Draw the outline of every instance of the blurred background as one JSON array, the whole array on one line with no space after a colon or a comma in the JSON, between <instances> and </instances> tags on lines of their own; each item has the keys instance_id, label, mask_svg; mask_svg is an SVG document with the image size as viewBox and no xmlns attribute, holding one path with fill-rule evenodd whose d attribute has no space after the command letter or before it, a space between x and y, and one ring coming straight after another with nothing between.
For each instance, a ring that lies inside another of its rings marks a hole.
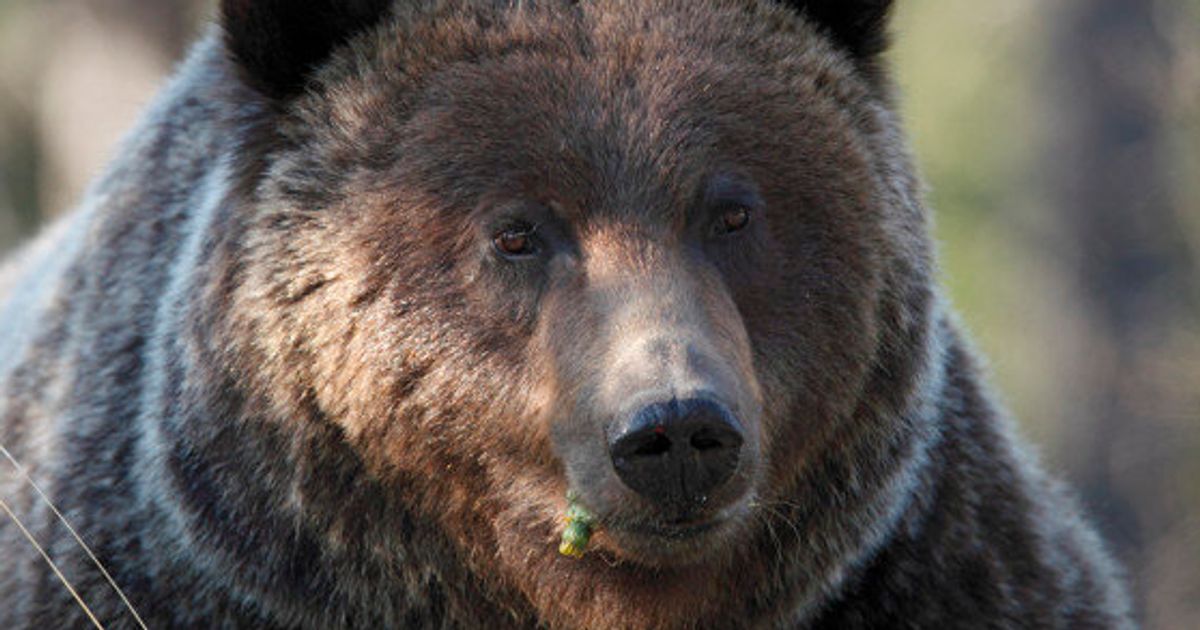
<instances>
[{"instance_id":1,"label":"blurred background","mask_svg":"<svg viewBox=\"0 0 1200 630\"><path fill-rule=\"evenodd\" d=\"M963 320L989 358L995 384L1049 469L1072 483L1129 573L1141 619L1152 629L1196 628L1200 621L1200 0L1005 0L899 0L892 57L903 96L903 109L936 216L944 280ZM0 0L0 255L8 252L46 221L70 208L214 9L211 0Z\"/></svg>"}]
</instances>

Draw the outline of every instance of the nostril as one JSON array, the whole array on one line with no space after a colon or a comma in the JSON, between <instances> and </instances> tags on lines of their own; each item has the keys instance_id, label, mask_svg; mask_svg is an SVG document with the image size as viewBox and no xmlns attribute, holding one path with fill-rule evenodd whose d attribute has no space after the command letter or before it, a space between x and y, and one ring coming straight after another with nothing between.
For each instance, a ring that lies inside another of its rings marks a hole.
<instances>
[{"instance_id":1,"label":"nostril","mask_svg":"<svg viewBox=\"0 0 1200 630\"><path fill-rule=\"evenodd\" d=\"M655 456L667 453L671 447L671 440L663 433L655 432L650 435L641 443L637 445L631 450L630 454L634 456Z\"/></svg>"},{"instance_id":2,"label":"nostril","mask_svg":"<svg viewBox=\"0 0 1200 630\"><path fill-rule=\"evenodd\" d=\"M698 451L705 451L724 447L724 445L717 437L706 431L701 431L692 436L690 442L692 447Z\"/></svg>"},{"instance_id":3,"label":"nostril","mask_svg":"<svg viewBox=\"0 0 1200 630\"><path fill-rule=\"evenodd\" d=\"M743 442L741 434L727 425L721 424L711 424L702 426L691 435L689 442L692 448L700 452L730 449L737 449Z\"/></svg>"}]
</instances>

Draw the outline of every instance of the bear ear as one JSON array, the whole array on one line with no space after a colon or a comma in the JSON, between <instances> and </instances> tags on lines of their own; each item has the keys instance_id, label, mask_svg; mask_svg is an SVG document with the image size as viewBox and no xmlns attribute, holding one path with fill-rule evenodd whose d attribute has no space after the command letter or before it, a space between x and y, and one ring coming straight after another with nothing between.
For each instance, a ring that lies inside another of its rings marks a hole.
<instances>
[{"instance_id":1,"label":"bear ear","mask_svg":"<svg viewBox=\"0 0 1200 630\"><path fill-rule=\"evenodd\" d=\"M889 0L780 0L786 5L798 11L808 20L818 26L839 46L848 51L856 58L864 59L880 54L887 46L887 24L893 2Z\"/></svg>"},{"instance_id":2,"label":"bear ear","mask_svg":"<svg viewBox=\"0 0 1200 630\"><path fill-rule=\"evenodd\" d=\"M392 0L221 0L221 20L227 48L251 85L271 97L284 98L300 93L311 72L338 46L382 19L392 5Z\"/></svg>"}]
</instances>

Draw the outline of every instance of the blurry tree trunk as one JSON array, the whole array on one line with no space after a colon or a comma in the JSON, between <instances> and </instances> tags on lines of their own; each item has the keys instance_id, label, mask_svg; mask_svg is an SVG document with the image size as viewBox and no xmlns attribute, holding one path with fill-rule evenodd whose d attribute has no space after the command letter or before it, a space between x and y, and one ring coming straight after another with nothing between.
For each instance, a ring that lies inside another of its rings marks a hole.
<instances>
[{"instance_id":1,"label":"blurry tree trunk","mask_svg":"<svg viewBox=\"0 0 1200 630\"><path fill-rule=\"evenodd\" d=\"M1125 565L1142 609L1160 627L1183 627L1189 621L1178 616L1182 602L1156 602L1154 593L1172 591L1162 580L1184 579L1195 585L1196 549L1187 544L1173 552L1175 560L1192 564L1191 575L1169 576L1156 564L1161 544L1174 545L1182 542L1172 528L1182 523L1188 512L1165 486L1185 465L1191 444L1179 439L1179 422L1188 422L1188 405L1169 371L1174 332L1184 329L1194 305L1184 230L1172 205L1166 138L1169 49L1155 25L1155 0L1072 0L1063 6L1054 27L1049 82L1057 115L1049 168L1055 199L1062 212L1064 248L1088 312L1092 338L1085 379L1092 398L1078 403L1077 434L1086 442L1060 445L1089 510L1097 516L1104 534Z\"/></svg>"}]
</instances>

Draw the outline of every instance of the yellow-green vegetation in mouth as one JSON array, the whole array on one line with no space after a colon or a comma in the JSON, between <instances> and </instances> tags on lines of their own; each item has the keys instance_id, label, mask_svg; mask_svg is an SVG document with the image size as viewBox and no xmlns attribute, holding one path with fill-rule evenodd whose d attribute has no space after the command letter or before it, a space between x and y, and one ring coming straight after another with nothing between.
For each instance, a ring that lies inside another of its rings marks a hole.
<instances>
[{"instance_id":1,"label":"yellow-green vegetation in mouth","mask_svg":"<svg viewBox=\"0 0 1200 630\"><path fill-rule=\"evenodd\" d=\"M578 500L578 496L572 491L567 492L567 507L565 517L565 527L563 531L559 548L559 553L565 556L580 558L584 555L595 524L595 518Z\"/></svg>"}]
</instances>

